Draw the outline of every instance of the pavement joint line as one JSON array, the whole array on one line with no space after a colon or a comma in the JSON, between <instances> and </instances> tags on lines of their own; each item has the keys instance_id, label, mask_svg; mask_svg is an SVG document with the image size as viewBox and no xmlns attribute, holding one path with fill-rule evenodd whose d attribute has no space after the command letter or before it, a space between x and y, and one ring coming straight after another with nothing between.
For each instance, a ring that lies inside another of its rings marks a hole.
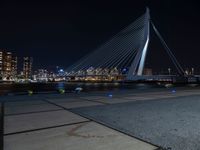
<instances>
[{"instance_id":1,"label":"pavement joint line","mask_svg":"<svg viewBox=\"0 0 200 150\"><path fill-rule=\"evenodd\" d=\"M89 121L94 121L90 119L85 117L86 116L83 116L79 114L75 113L72 111L71 110L71 109L66 108L62 106L52 102L45 99L44 101L46 101L46 102L61 108L64 110L68 111L72 113L82 117L88 120Z\"/></svg>"},{"instance_id":2,"label":"pavement joint line","mask_svg":"<svg viewBox=\"0 0 200 150\"><path fill-rule=\"evenodd\" d=\"M53 101L55 100L49 100L48 98L49 101L61 103L69 103L76 102L80 102L84 101L80 99L76 100L69 100L61 101L57 100Z\"/></svg>"},{"instance_id":3,"label":"pavement joint line","mask_svg":"<svg viewBox=\"0 0 200 150\"><path fill-rule=\"evenodd\" d=\"M36 99L39 97L34 97L34 99L29 99L27 98L32 97L27 95L27 97L22 99L8 99L4 100L5 103L9 103L12 102L10 103L15 102L21 102L34 101L32 102L39 101L43 101L41 100L45 98L41 97L40 99ZM6 97L9 98L9 96ZM16 96L15 95L15 97L16 97Z\"/></svg>"},{"instance_id":4,"label":"pavement joint line","mask_svg":"<svg viewBox=\"0 0 200 150\"><path fill-rule=\"evenodd\" d=\"M42 105L46 105L46 103L39 103L35 104L23 104L15 106L16 107L29 106L29 105L33 106ZM11 102L5 102L5 107L12 107L12 105L10 106L6 106L7 103L13 103ZM40 101L44 102L41 100L40 100ZM15 101L14 103L16 103ZM19 100L19 102L20 102L20 101ZM27 101L26 100L26 102L27 102Z\"/></svg>"},{"instance_id":5,"label":"pavement joint line","mask_svg":"<svg viewBox=\"0 0 200 150\"><path fill-rule=\"evenodd\" d=\"M62 127L74 125L85 123L91 122L91 120L88 120L79 122L64 124L60 125L52 126L41 128L34 129L21 131L17 132L15 132L3 134L3 136L7 136L19 134L31 132L37 131L50 129Z\"/></svg>"},{"instance_id":6,"label":"pavement joint line","mask_svg":"<svg viewBox=\"0 0 200 150\"><path fill-rule=\"evenodd\" d=\"M180 95L172 94L173 96L170 95L170 97L162 97L164 96L159 97L155 97L148 99L136 99L138 98L134 99L132 100L134 101L129 101L129 102L144 101L148 101L161 100L165 100L171 98L169 99L174 98L180 98L184 97L195 96L200 95L200 94L196 94L184 95ZM131 98L126 98L127 100L131 100ZM147 98L145 97L138 97L141 98ZM125 101L124 103L126 103Z\"/></svg>"},{"instance_id":7,"label":"pavement joint line","mask_svg":"<svg viewBox=\"0 0 200 150\"><path fill-rule=\"evenodd\" d=\"M96 100L89 100L85 98L79 98L84 100L87 101L88 101L100 103L107 105L111 105L116 103L110 103L98 101L99 100L101 100L101 98L100 98ZM122 98L126 100L132 100L131 98L126 98L128 97L124 98L123 96L116 96L113 98L118 98L116 99ZM124 102L123 100L122 102L119 103L126 103L127 101ZM135 99L132 101L136 101L136 99ZM105 96L105 98L106 98L106 97ZM112 99L112 98L111 97L111 99ZM128 101L128 102L129 102L130 101Z\"/></svg>"},{"instance_id":8,"label":"pavement joint line","mask_svg":"<svg viewBox=\"0 0 200 150\"><path fill-rule=\"evenodd\" d=\"M4 130L4 101L2 101L1 104L0 120L0 150L3 150L4 144L4 136L3 138Z\"/></svg>"},{"instance_id":9,"label":"pavement joint line","mask_svg":"<svg viewBox=\"0 0 200 150\"><path fill-rule=\"evenodd\" d=\"M105 123L100 121L96 121L96 120L92 118L94 117L88 117L84 115L81 115L83 114L76 112L72 111L70 112L74 112L73 113L85 118L86 119L91 120L91 121L101 125L108 128L123 134L138 140L149 144L154 146L157 147L155 150L162 150L163 148L157 145L144 140L137 137L131 134L130 134L118 129L106 124Z\"/></svg>"},{"instance_id":10,"label":"pavement joint line","mask_svg":"<svg viewBox=\"0 0 200 150\"><path fill-rule=\"evenodd\" d=\"M92 121L96 123L106 127L113 130L128 136L134 138L138 140L149 144L159 148L158 150L163 149L159 146L154 144L139 138L127 133L117 129L113 127L107 125L102 122L97 121L91 117L90 118L83 115L79 113L72 111L74 108L70 109L68 109L55 103L49 101L45 99L44 101L48 102L49 103L57 106L63 108L63 109L68 111L72 113L80 116L88 120L88 122Z\"/></svg>"},{"instance_id":11,"label":"pavement joint line","mask_svg":"<svg viewBox=\"0 0 200 150\"><path fill-rule=\"evenodd\" d=\"M146 98L148 97L142 96L144 97L140 97L139 98L144 98L145 99L141 99L143 100L139 99L140 100L137 99L138 97L136 98L133 99L132 97L125 97L127 98L119 97L114 97L117 98L124 98L122 99L127 100L129 101L124 101L116 103L112 103L100 102L97 100L90 100L82 98L83 99L86 101L97 102L107 105L111 105L121 103L125 103L139 101L154 100L161 99L172 98L170 97L153 97L153 100L152 98L146 99L145 98ZM101 100L100 98L99 100Z\"/></svg>"},{"instance_id":12,"label":"pavement joint line","mask_svg":"<svg viewBox=\"0 0 200 150\"><path fill-rule=\"evenodd\" d=\"M54 98L58 99L69 98L79 98L79 95L75 95L71 96L72 95L68 96L70 95L64 95L67 97L58 97L60 98L55 97L51 97L47 96L43 97L43 99L56 99Z\"/></svg>"},{"instance_id":13,"label":"pavement joint line","mask_svg":"<svg viewBox=\"0 0 200 150\"><path fill-rule=\"evenodd\" d=\"M106 105L110 105L110 103L109 103L98 101L98 99L96 100L91 100L84 98L79 98L82 100L91 102L95 102ZM99 100L101 100L100 98Z\"/></svg>"},{"instance_id":14,"label":"pavement joint line","mask_svg":"<svg viewBox=\"0 0 200 150\"><path fill-rule=\"evenodd\" d=\"M70 110L66 108L65 107L58 104L45 99L46 100L42 100L50 104L54 105L68 111Z\"/></svg>"},{"instance_id":15,"label":"pavement joint line","mask_svg":"<svg viewBox=\"0 0 200 150\"><path fill-rule=\"evenodd\" d=\"M94 118L85 116L83 114L73 111L73 109L66 109L65 107L57 105L58 104L51 103L58 106L64 109L65 110L67 110L82 117L90 120L97 123L109 128L114 130L123 134L134 138L144 142L147 143L148 143L157 147L158 147L157 150L164 150L163 148L157 145L144 140L139 138L135 136L130 134L131 133L127 133L118 129L108 125L103 122L98 121L98 119L96 122ZM188 95L178 95L174 97L181 97L190 96L194 94L190 94ZM198 95L200 94L196 94L194 95ZM45 101L49 102L46 100L45 100ZM168 98L163 98L166 99Z\"/></svg>"},{"instance_id":16,"label":"pavement joint line","mask_svg":"<svg viewBox=\"0 0 200 150\"><path fill-rule=\"evenodd\" d=\"M61 108L70 112L72 113L74 112L70 111L71 109L72 108L67 108L56 103L52 102L48 100L42 100L48 103L56 106Z\"/></svg>"},{"instance_id":17,"label":"pavement joint line","mask_svg":"<svg viewBox=\"0 0 200 150\"><path fill-rule=\"evenodd\" d=\"M17 99L16 101L16 99L8 100L4 100L5 103L10 102L22 102L33 101L41 101L45 98L43 97L38 100L35 98L34 99L34 100L21 99ZM9 96L6 97L11 98ZM27 96L28 96L28 95L27 94ZM15 97L16 97L16 96L15 95ZM19 97L20 97L20 96L19 95ZM30 95L30 97L31 97L31 96ZM12 96L12 98L13 98L13 97Z\"/></svg>"},{"instance_id":18,"label":"pavement joint line","mask_svg":"<svg viewBox=\"0 0 200 150\"><path fill-rule=\"evenodd\" d=\"M59 111L63 109L57 109L55 110L49 110L39 111L35 111L23 113L14 113L6 114L3 116L14 116L21 115L32 114L39 113L48 112Z\"/></svg>"}]
</instances>

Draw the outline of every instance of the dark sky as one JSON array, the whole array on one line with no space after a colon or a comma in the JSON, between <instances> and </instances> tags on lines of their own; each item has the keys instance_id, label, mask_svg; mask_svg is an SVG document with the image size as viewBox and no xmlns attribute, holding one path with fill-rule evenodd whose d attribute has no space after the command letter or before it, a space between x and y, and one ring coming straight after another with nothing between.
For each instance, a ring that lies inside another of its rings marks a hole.
<instances>
[{"instance_id":1,"label":"dark sky","mask_svg":"<svg viewBox=\"0 0 200 150\"><path fill-rule=\"evenodd\" d=\"M109 0L105 1L101 0L85 1L87 0L59 1L42 1L28 0L24 1L0 0L0 48L6 48L19 56L32 56L34 59L34 67L37 68L44 68L42 67L52 68L57 65L65 68L87 53L93 50L101 44L105 42L122 29L131 23L145 12L145 7L148 6L151 12L151 18L178 59L184 67L199 67L199 62L200 50L199 46L200 40L200 10L197 1L156 0L136 0L129 1L123 0L118 1L114 0ZM153 58L158 58L157 62L165 61L165 59L160 59L160 54L155 51ZM160 49L155 46L152 47L155 49Z\"/></svg>"}]
</instances>

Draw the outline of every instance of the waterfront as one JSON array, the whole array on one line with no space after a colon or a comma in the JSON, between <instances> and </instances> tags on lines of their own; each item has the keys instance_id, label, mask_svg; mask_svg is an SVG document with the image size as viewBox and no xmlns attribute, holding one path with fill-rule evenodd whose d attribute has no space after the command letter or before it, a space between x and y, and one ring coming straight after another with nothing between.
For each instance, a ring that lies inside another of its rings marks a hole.
<instances>
[{"instance_id":1,"label":"waterfront","mask_svg":"<svg viewBox=\"0 0 200 150\"><path fill-rule=\"evenodd\" d=\"M76 87L82 87L84 92L95 91L115 90L137 89L143 89L160 88L164 88L164 86L159 85L155 83L148 84L138 83L131 84L127 83L83 83L79 82L79 83L74 82L70 83L64 82L60 82L56 83L39 83L19 84L8 84L8 83L0 85L0 95L15 94L22 94L27 93L28 90L30 90L34 92L35 93L46 93L44 92L56 93L60 90L58 89L65 89L66 92L73 92Z\"/></svg>"},{"instance_id":2,"label":"waterfront","mask_svg":"<svg viewBox=\"0 0 200 150\"><path fill-rule=\"evenodd\" d=\"M30 90L35 94L44 93L58 93L60 89L64 89L66 93L73 92L74 92L75 88L79 87L83 87L83 92L98 91L114 91L112 90L123 91L129 89L133 89L141 91L140 90L140 89L149 91L156 90L162 90L166 88L171 88L171 89L175 88L180 87L188 89L193 88L199 88L199 84L179 84L155 83L106 83L96 83L72 82L55 82L53 83L39 83L19 84L0 84L0 95L25 94Z\"/></svg>"}]
</instances>

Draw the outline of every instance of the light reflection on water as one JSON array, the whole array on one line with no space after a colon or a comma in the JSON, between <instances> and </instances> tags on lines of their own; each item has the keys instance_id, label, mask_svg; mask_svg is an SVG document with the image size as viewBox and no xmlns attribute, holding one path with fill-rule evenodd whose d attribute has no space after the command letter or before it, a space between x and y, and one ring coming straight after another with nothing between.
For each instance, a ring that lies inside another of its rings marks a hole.
<instances>
[{"instance_id":1,"label":"light reflection on water","mask_svg":"<svg viewBox=\"0 0 200 150\"><path fill-rule=\"evenodd\" d=\"M56 90L60 90L65 89L65 84L63 82L59 82L56 87Z\"/></svg>"}]
</instances>

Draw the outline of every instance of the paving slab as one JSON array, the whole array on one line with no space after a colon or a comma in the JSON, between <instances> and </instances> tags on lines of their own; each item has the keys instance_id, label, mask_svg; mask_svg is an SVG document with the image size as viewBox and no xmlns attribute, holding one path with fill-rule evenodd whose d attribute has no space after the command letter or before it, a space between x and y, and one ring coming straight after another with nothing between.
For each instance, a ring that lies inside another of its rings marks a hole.
<instances>
[{"instance_id":1,"label":"paving slab","mask_svg":"<svg viewBox=\"0 0 200 150\"><path fill-rule=\"evenodd\" d=\"M19 95L7 96L3 96L1 99L5 101L23 101L38 100L42 99L45 97L42 95L35 95L29 96L28 94L26 95Z\"/></svg>"},{"instance_id":2,"label":"paving slab","mask_svg":"<svg viewBox=\"0 0 200 150\"><path fill-rule=\"evenodd\" d=\"M158 99L162 99L176 97L178 96L174 95L159 95L161 96L155 95L157 96L153 95L155 96L134 96L124 97L124 99L128 99L137 101L138 100L151 100Z\"/></svg>"},{"instance_id":3,"label":"paving slab","mask_svg":"<svg viewBox=\"0 0 200 150\"><path fill-rule=\"evenodd\" d=\"M103 103L108 104L113 104L118 103L129 102L133 100L131 99L127 99L119 97L104 97L96 96L98 97L93 96L89 97L84 97L83 100L84 98L90 100L91 101Z\"/></svg>"},{"instance_id":4,"label":"paving slab","mask_svg":"<svg viewBox=\"0 0 200 150\"><path fill-rule=\"evenodd\" d=\"M191 92L187 91L183 91L174 89L169 89L168 91L156 92L143 93L135 94L130 94L127 96L132 96L141 97L139 96L146 97L156 97L171 96L179 96L184 95L182 96L189 95L197 94L200 92L195 91L197 92L189 91Z\"/></svg>"},{"instance_id":5,"label":"paving slab","mask_svg":"<svg viewBox=\"0 0 200 150\"><path fill-rule=\"evenodd\" d=\"M102 103L89 101L76 101L72 102L59 102L55 104L57 104L64 107L68 109L72 108L87 107L91 106L104 105Z\"/></svg>"},{"instance_id":6,"label":"paving slab","mask_svg":"<svg viewBox=\"0 0 200 150\"><path fill-rule=\"evenodd\" d=\"M24 113L34 113L43 111L47 111L60 110L61 108L51 104L45 103L41 103L39 104L35 104L31 105L31 104L26 105L28 104L24 105L15 105L17 106L10 105L6 105L5 108L5 115L14 115Z\"/></svg>"},{"instance_id":7,"label":"paving slab","mask_svg":"<svg viewBox=\"0 0 200 150\"><path fill-rule=\"evenodd\" d=\"M46 104L47 102L40 100L29 100L27 101L16 101L12 102L14 101L10 102L5 102L5 107L11 107L22 106L35 105Z\"/></svg>"},{"instance_id":8,"label":"paving slab","mask_svg":"<svg viewBox=\"0 0 200 150\"><path fill-rule=\"evenodd\" d=\"M59 110L61 111L43 112L41 113L25 114L13 116L5 116L4 121L4 134L5 134L24 131L29 130L33 130L41 128L46 128L54 126L79 122L85 121L88 120L84 118L65 110Z\"/></svg>"},{"instance_id":9,"label":"paving slab","mask_svg":"<svg viewBox=\"0 0 200 150\"><path fill-rule=\"evenodd\" d=\"M132 94L121 96L123 95L119 96L116 96L115 98L115 94L112 98L110 97L96 96L80 97L83 99L87 99L92 101L103 102L109 104L121 103L126 102L141 100L149 100L153 99L168 98L175 97L183 94L176 95L178 94L171 93L167 93L167 95L165 91L165 93L161 92L151 92L153 93L137 94Z\"/></svg>"},{"instance_id":10,"label":"paving slab","mask_svg":"<svg viewBox=\"0 0 200 150\"><path fill-rule=\"evenodd\" d=\"M146 101L138 101L118 104L101 106L96 106L88 108L84 108L72 109L75 113L79 113L82 115L101 123L116 129L122 131L149 142L162 147L174 150L196 150L200 149L200 96L186 96L182 97L178 97L166 99L162 99Z\"/></svg>"},{"instance_id":11,"label":"paving slab","mask_svg":"<svg viewBox=\"0 0 200 150\"><path fill-rule=\"evenodd\" d=\"M57 99L62 98L60 99L64 98L72 97L73 95L73 97L76 96L74 93L67 93L63 94L49 94L47 95L46 93L45 98L51 99L52 97L52 99L55 98Z\"/></svg>"},{"instance_id":12,"label":"paving slab","mask_svg":"<svg viewBox=\"0 0 200 150\"><path fill-rule=\"evenodd\" d=\"M117 98L107 98L103 99L97 100L96 101L105 103L109 104L113 104L122 103L133 101L133 99Z\"/></svg>"},{"instance_id":13,"label":"paving slab","mask_svg":"<svg viewBox=\"0 0 200 150\"><path fill-rule=\"evenodd\" d=\"M72 102L79 101L83 101L83 100L77 97L78 98L74 97L76 98L49 98L45 99L47 100L54 103L61 102Z\"/></svg>"},{"instance_id":14,"label":"paving slab","mask_svg":"<svg viewBox=\"0 0 200 150\"><path fill-rule=\"evenodd\" d=\"M79 98L90 100L97 100L106 98L106 96L84 96L86 97L81 97Z\"/></svg>"},{"instance_id":15,"label":"paving slab","mask_svg":"<svg viewBox=\"0 0 200 150\"><path fill-rule=\"evenodd\" d=\"M4 139L4 150L152 150L156 149L156 147L121 133L96 123L92 122L83 123L79 124L56 128L48 129L37 131L32 132L13 135L5 136Z\"/></svg>"}]
</instances>

